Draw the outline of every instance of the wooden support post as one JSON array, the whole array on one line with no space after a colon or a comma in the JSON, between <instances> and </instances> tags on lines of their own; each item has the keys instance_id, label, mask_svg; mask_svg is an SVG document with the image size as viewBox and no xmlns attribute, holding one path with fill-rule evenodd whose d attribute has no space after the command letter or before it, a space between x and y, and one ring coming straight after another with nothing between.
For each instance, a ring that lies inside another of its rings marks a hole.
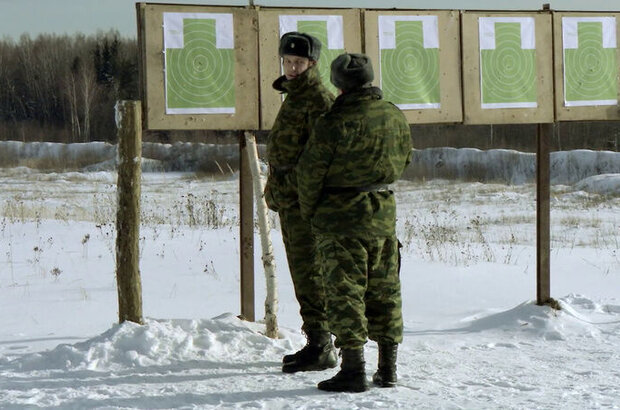
<instances>
[{"instance_id":1,"label":"wooden support post","mask_svg":"<svg viewBox=\"0 0 620 410\"><path fill-rule=\"evenodd\" d=\"M268 209L263 195L264 187L260 173L258 152L256 144L255 136L246 131L245 136L248 158L253 181L254 191L256 198L257 212L260 234L262 253L262 259L266 283L265 315L266 333L267 336L274 339L278 337L277 311L278 300L277 297L277 290L275 270L275 259L270 234L270 228L268 218Z\"/></svg>"},{"instance_id":2,"label":"wooden support post","mask_svg":"<svg viewBox=\"0 0 620 410\"><path fill-rule=\"evenodd\" d=\"M141 106L139 101L122 101L117 104L118 150L117 210L116 225L116 273L119 308L119 322L130 321L143 324L141 282L139 267L139 235L140 213L141 173Z\"/></svg>"},{"instance_id":3,"label":"wooden support post","mask_svg":"<svg viewBox=\"0 0 620 410\"><path fill-rule=\"evenodd\" d=\"M537 248L537 305L549 304L552 300L550 294L550 142L553 135L553 123L538 124L537 147L537 220L536 226Z\"/></svg>"},{"instance_id":4,"label":"wooden support post","mask_svg":"<svg viewBox=\"0 0 620 410\"><path fill-rule=\"evenodd\" d=\"M254 280L254 221L253 192L252 177L248 161L247 147L243 133L241 133L239 142L240 150L239 156L240 176L239 184L240 198L240 283L241 305L241 317L246 320L251 321L255 321L255 303Z\"/></svg>"}]
</instances>

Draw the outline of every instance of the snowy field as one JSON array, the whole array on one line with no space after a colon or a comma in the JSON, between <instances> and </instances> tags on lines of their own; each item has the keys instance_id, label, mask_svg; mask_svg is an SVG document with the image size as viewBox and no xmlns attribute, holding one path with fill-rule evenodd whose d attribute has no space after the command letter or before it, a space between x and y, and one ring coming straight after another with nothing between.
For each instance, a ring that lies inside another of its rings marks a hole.
<instances>
[{"instance_id":1,"label":"snowy field","mask_svg":"<svg viewBox=\"0 0 620 410\"><path fill-rule=\"evenodd\" d=\"M0 169L0 378L0 409L168 408L337 409L620 409L620 194L602 195L590 191L590 182L552 186L551 295L561 303L562 310L536 306L535 186L452 182L444 180L421 182L402 181L398 185L398 233L405 245L402 272L405 336L398 358L399 385L394 389L373 388L361 394L333 394L316 390L316 384L336 371L283 374L280 370L281 356L300 348L305 342L277 224L272 232L278 277L280 339L273 340L263 336L264 325L237 320L239 312L238 184L235 177L216 180L187 173L144 173L142 190L141 265L145 325L117 324L117 301L114 272L116 174L112 172L42 172L23 167ZM256 268L257 318L262 318L265 289L257 237ZM377 347L371 341L365 348L369 378L376 368ZM618 177L597 177L597 185L616 186Z\"/></svg>"}]
</instances>

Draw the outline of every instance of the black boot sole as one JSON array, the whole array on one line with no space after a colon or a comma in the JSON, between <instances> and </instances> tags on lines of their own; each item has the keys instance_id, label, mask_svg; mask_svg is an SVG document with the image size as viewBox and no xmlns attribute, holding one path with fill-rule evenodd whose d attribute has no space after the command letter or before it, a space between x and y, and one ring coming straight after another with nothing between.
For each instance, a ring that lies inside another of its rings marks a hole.
<instances>
[{"instance_id":1,"label":"black boot sole","mask_svg":"<svg viewBox=\"0 0 620 410\"><path fill-rule=\"evenodd\" d=\"M320 371L329 369L337 367L337 363L328 365L320 364L322 365L317 364L308 366L295 366L295 362L291 362L289 363L285 363L282 367L282 372L287 373L292 373L308 371Z\"/></svg>"},{"instance_id":2,"label":"black boot sole","mask_svg":"<svg viewBox=\"0 0 620 410\"><path fill-rule=\"evenodd\" d=\"M383 382L377 382L373 380L373 384L379 387L384 388L391 388L396 387L396 383L388 382L387 383Z\"/></svg>"},{"instance_id":3,"label":"black boot sole","mask_svg":"<svg viewBox=\"0 0 620 410\"><path fill-rule=\"evenodd\" d=\"M373 384L379 387L386 388L392 388L396 386L396 381L384 381L382 377L375 374L372 379Z\"/></svg>"},{"instance_id":4,"label":"black boot sole","mask_svg":"<svg viewBox=\"0 0 620 410\"><path fill-rule=\"evenodd\" d=\"M350 386L343 388L340 386L333 386L329 384L323 384L322 382L317 385L318 389L323 391L336 392L361 393L368 390L368 385L360 386Z\"/></svg>"}]
</instances>

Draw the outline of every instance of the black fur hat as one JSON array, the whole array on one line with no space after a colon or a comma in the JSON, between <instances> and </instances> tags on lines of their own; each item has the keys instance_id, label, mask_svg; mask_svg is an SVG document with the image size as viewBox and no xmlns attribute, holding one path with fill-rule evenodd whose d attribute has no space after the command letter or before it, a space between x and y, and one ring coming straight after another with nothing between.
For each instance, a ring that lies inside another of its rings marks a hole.
<instances>
[{"instance_id":1,"label":"black fur hat","mask_svg":"<svg viewBox=\"0 0 620 410\"><path fill-rule=\"evenodd\" d=\"M331 81L337 88L345 91L363 87L369 86L374 78L374 74L371 60L366 54L346 53L338 56L331 64Z\"/></svg>"},{"instance_id":2,"label":"black fur hat","mask_svg":"<svg viewBox=\"0 0 620 410\"><path fill-rule=\"evenodd\" d=\"M311 60L318 61L320 57L321 45L320 41L315 37L305 33L295 32L284 33L280 40L279 53L280 56L287 55L292 55L309 58Z\"/></svg>"}]
</instances>

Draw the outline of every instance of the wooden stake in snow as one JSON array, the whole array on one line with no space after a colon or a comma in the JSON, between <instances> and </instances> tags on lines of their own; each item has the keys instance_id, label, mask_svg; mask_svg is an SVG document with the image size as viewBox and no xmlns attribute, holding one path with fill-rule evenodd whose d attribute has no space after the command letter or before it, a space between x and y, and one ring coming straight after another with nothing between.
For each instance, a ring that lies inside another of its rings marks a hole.
<instances>
[{"instance_id":1,"label":"wooden stake in snow","mask_svg":"<svg viewBox=\"0 0 620 410\"><path fill-rule=\"evenodd\" d=\"M264 186L260 174L258 159L258 155L255 138L251 133L245 131L245 137L250 168L252 176L257 206L257 213L261 240L263 268L265 272L267 292L265 303L265 311L266 335L271 338L278 338L278 333L277 318L276 314L277 310L277 290L275 274L275 260L270 235L270 229L268 219L268 209L263 196Z\"/></svg>"},{"instance_id":2,"label":"wooden stake in snow","mask_svg":"<svg viewBox=\"0 0 620 410\"><path fill-rule=\"evenodd\" d=\"M139 267L139 235L140 213L141 173L141 106L139 101L122 101L117 104L116 111L116 116L118 131L118 163L116 237L116 273L119 307L119 322L130 321L143 324L142 307L141 282Z\"/></svg>"}]
</instances>

